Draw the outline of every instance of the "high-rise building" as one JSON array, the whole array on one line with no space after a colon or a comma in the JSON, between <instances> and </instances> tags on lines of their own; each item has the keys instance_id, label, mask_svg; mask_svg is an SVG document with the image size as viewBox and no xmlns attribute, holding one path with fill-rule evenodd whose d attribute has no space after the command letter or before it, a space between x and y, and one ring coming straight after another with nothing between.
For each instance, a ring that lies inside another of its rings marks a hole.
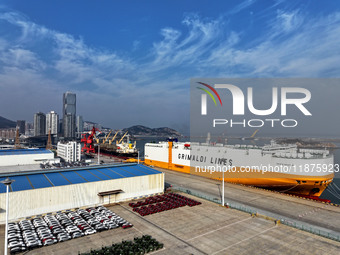
<instances>
[{"instance_id":1,"label":"high-rise building","mask_svg":"<svg viewBox=\"0 0 340 255\"><path fill-rule=\"evenodd\" d=\"M63 118L59 119L59 133L63 135L63 119L61 119Z\"/></svg>"},{"instance_id":2,"label":"high-rise building","mask_svg":"<svg viewBox=\"0 0 340 255\"><path fill-rule=\"evenodd\" d=\"M76 94L75 94L71 92L67 92L63 94L63 133L65 138L73 138L75 137L76 129Z\"/></svg>"},{"instance_id":3,"label":"high-rise building","mask_svg":"<svg viewBox=\"0 0 340 255\"><path fill-rule=\"evenodd\" d=\"M76 121L77 132L83 132L84 130L84 124L82 116L77 116Z\"/></svg>"},{"instance_id":4,"label":"high-rise building","mask_svg":"<svg viewBox=\"0 0 340 255\"><path fill-rule=\"evenodd\" d=\"M34 136L46 135L46 117L44 113L40 112L37 112L39 113L34 114Z\"/></svg>"},{"instance_id":5,"label":"high-rise building","mask_svg":"<svg viewBox=\"0 0 340 255\"><path fill-rule=\"evenodd\" d=\"M19 134L25 134L25 133L26 127L25 129L26 121L24 120L17 120L17 127L19 130Z\"/></svg>"},{"instance_id":6,"label":"high-rise building","mask_svg":"<svg viewBox=\"0 0 340 255\"><path fill-rule=\"evenodd\" d=\"M57 135L58 133L59 116L56 112L52 111L46 114L46 134L48 134L50 130L51 131L51 135Z\"/></svg>"},{"instance_id":7,"label":"high-rise building","mask_svg":"<svg viewBox=\"0 0 340 255\"><path fill-rule=\"evenodd\" d=\"M64 117L63 121L64 135L65 138L74 138L75 136L75 128L76 128L74 115L72 114L66 114Z\"/></svg>"}]
</instances>

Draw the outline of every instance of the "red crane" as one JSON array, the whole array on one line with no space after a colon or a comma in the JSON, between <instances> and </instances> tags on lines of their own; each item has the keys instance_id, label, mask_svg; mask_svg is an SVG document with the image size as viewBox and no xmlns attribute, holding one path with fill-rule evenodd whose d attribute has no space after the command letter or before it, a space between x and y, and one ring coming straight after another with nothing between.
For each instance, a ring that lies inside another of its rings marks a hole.
<instances>
[{"instance_id":1,"label":"red crane","mask_svg":"<svg viewBox=\"0 0 340 255\"><path fill-rule=\"evenodd\" d=\"M90 133L88 133L82 134L81 142L85 143L84 144L83 149L82 147L82 152L89 153L95 153L94 143L93 139L97 130L98 131L100 132L100 130L94 127L93 127Z\"/></svg>"}]
</instances>

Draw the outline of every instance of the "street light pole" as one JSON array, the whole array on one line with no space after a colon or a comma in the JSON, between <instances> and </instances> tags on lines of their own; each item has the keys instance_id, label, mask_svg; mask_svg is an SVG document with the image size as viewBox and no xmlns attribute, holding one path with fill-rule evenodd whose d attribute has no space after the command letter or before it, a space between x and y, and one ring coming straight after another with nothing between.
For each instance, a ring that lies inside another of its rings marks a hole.
<instances>
[{"instance_id":1,"label":"street light pole","mask_svg":"<svg viewBox=\"0 0 340 255\"><path fill-rule=\"evenodd\" d=\"M222 205L223 207L225 203L224 200L224 195L225 197L224 192L224 170L222 167Z\"/></svg>"},{"instance_id":2,"label":"street light pole","mask_svg":"<svg viewBox=\"0 0 340 255\"><path fill-rule=\"evenodd\" d=\"M0 182L6 185L6 218L5 235L5 240L4 251L4 255L7 255L8 245L8 224L9 206L9 186L16 180L12 180L8 177L4 180Z\"/></svg>"},{"instance_id":3,"label":"street light pole","mask_svg":"<svg viewBox=\"0 0 340 255\"><path fill-rule=\"evenodd\" d=\"M100 146L98 143L98 166L100 163Z\"/></svg>"}]
</instances>

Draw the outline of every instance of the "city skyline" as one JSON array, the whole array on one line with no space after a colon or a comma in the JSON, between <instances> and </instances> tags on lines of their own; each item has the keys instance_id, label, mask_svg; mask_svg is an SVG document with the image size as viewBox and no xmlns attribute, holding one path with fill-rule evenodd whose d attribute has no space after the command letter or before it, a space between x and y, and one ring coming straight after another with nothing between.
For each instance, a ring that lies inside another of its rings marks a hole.
<instances>
[{"instance_id":1,"label":"city skyline","mask_svg":"<svg viewBox=\"0 0 340 255\"><path fill-rule=\"evenodd\" d=\"M189 129L190 98L189 93L190 77L339 77L340 73L337 67L340 63L338 55L340 15L340 3L333 1L305 1L301 2L281 1L218 1L213 4L205 1L189 1L179 2L167 1L157 2L121 1L97 3L83 1L81 7L68 1L36 1L39 10L28 2L4 0L0 7L0 88L4 97L0 104L3 110L1 116L14 120L31 119L32 114L39 111L46 112L54 110L58 113L62 112L59 95L69 90L77 94L78 114L89 120L117 129L139 124L152 127L168 126L182 132ZM16 102L17 107L5 107Z\"/></svg>"}]
</instances>

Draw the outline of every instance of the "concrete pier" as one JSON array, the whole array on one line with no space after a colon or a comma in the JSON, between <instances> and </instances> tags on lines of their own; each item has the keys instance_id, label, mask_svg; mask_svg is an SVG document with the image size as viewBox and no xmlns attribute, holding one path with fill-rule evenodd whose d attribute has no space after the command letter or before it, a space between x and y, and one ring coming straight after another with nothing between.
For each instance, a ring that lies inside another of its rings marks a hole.
<instances>
[{"instance_id":1,"label":"concrete pier","mask_svg":"<svg viewBox=\"0 0 340 255\"><path fill-rule=\"evenodd\" d=\"M175 209L154 214L143 217L133 211L128 202L112 205L107 205L109 209L131 222L134 226L129 229L116 229L105 231L84 237L30 251L24 254L78 254L78 252L86 252L126 240L131 240L135 237L149 234L164 244L164 249L149 254L233 254L237 255L244 254L338 254L340 247L340 242L288 226L275 221L275 219L288 219L315 228L320 228L335 235L339 232L340 224L340 208L322 203L284 195L264 190L225 183L225 202L237 205L243 205L245 209L257 210L258 216L240 210L223 207L218 204L221 194L221 182L157 168L165 173L165 181L180 189L187 189L210 198L212 202L183 192L180 194L202 202L201 205L190 207L186 206ZM0 246L3 247L4 231L3 224L0 229Z\"/></svg>"}]
</instances>

